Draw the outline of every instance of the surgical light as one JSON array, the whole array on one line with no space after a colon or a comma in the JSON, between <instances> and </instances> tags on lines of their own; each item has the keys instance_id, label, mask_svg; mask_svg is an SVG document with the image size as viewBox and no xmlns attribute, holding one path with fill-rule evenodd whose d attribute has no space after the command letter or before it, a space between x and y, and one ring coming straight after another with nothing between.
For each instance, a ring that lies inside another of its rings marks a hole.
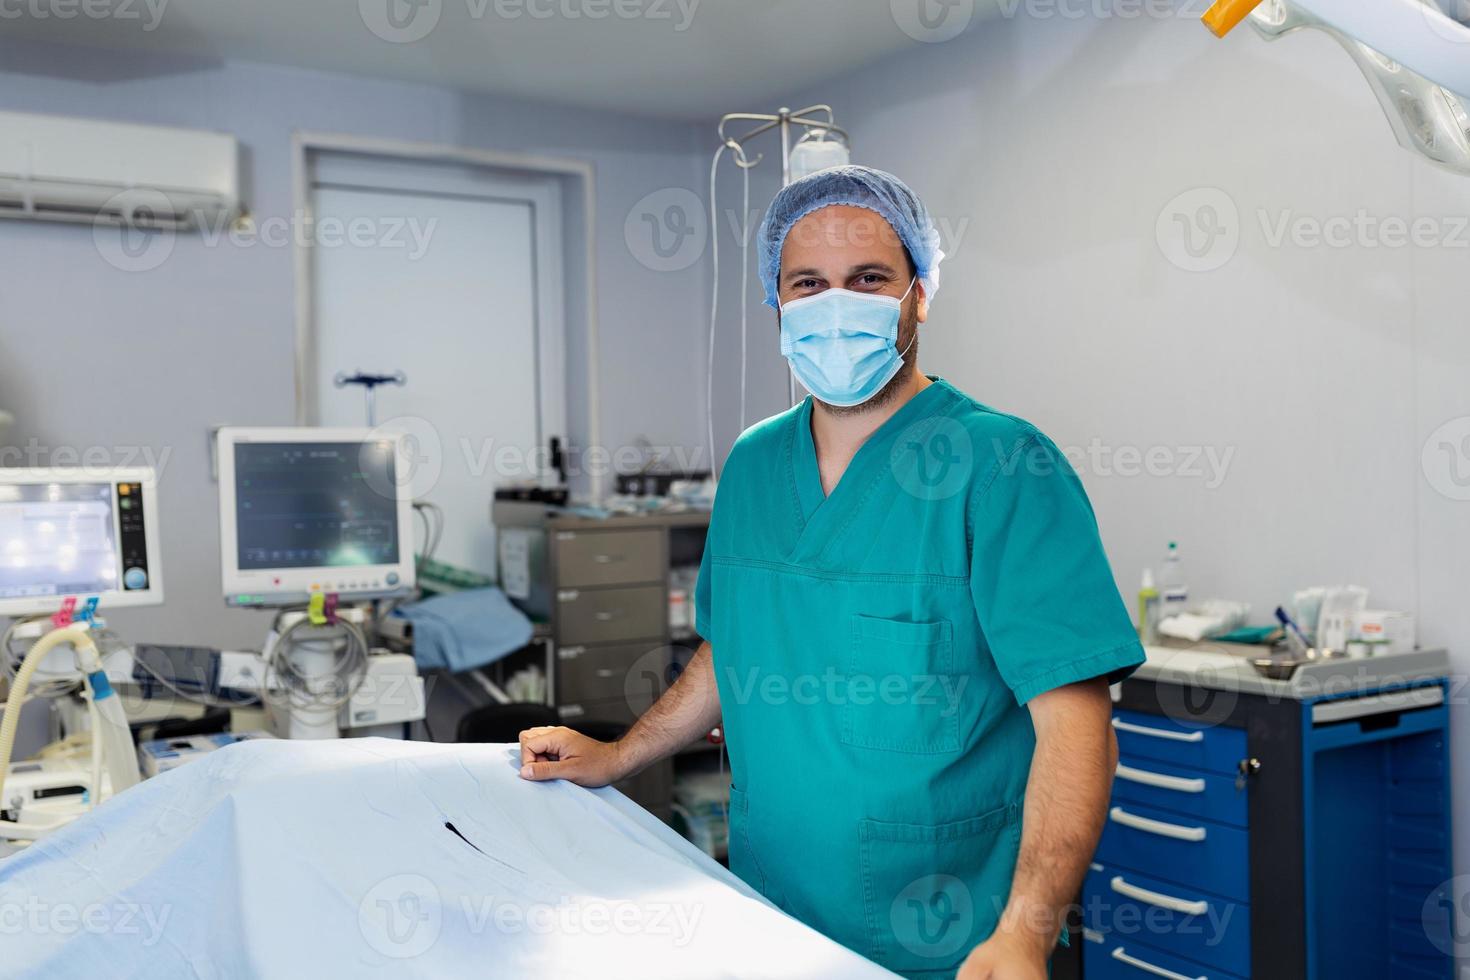
<instances>
[{"instance_id":1,"label":"surgical light","mask_svg":"<svg viewBox=\"0 0 1470 980\"><path fill-rule=\"evenodd\" d=\"M1401 145L1456 173L1470 175L1470 47L1470 28L1448 14L1443 5L1457 0L1218 0L1203 17L1207 26L1221 37L1247 16L1258 34L1271 41L1306 28L1325 32L1343 46L1368 81Z\"/></svg>"}]
</instances>

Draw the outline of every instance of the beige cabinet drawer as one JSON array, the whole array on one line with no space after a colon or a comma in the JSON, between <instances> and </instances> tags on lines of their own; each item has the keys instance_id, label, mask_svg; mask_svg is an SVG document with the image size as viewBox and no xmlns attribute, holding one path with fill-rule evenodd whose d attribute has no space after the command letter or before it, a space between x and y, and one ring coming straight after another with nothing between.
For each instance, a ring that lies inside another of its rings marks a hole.
<instances>
[{"instance_id":1,"label":"beige cabinet drawer","mask_svg":"<svg viewBox=\"0 0 1470 980\"><path fill-rule=\"evenodd\" d=\"M623 729L629 727L637 720L638 716L626 699L620 698L601 701L570 702L559 696L557 709L563 725L579 730L581 726L591 723L600 723L616 725Z\"/></svg>"},{"instance_id":2,"label":"beige cabinet drawer","mask_svg":"<svg viewBox=\"0 0 1470 980\"><path fill-rule=\"evenodd\" d=\"M562 645L601 643L616 643L639 639L659 639L665 635L667 623L667 596L662 584L627 588L595 589L559 589L556 598L557 640Z\"/></svg>"},{"instance_id":3,"label":"beige cabinet drawer","mask_svg":"<svg viewBox=\"0 0 1470 980\"><path fill-rule=\"evenodd\" d=\"M665 578L662 532L656 529L620 531L564 531L556 533L555 542L557 584L559 588L571 588L652 582L662 582Z\"/></svg>"},{"instance_id":4,"label":"beige cabinet drawer","mask_svg":"<svg viewBox=\"0 0 1470 980\"><path fill-rule=\"evenodd\" d=\"M672 649L660 642L650 641L645 643L604 646L564 645L558 649L559 676L556 690L558 699L562 703L612 700L633 697L641 703L648 702L668 688L672 655Z\"/></svg>"}]
</instances>

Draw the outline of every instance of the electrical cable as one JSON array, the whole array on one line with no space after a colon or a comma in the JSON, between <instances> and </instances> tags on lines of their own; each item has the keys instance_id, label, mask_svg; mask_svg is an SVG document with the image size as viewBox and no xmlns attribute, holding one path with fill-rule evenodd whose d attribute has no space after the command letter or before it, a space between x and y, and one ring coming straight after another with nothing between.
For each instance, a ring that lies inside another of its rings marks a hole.
<instances>
[{"instance_id":1,"label":"electrical cable","mask_svg":"<svg viewBox=\"0 0 1470 980\"><path fill-rule=\"evenodd\" d=\"M710 213L712 257L713 266L711 307L707 351L706 411L711 475L718 481L717 460L718 456L715 443L713 406L714 371L716 330L719 296L719 239L717 221L717 165L730 144L721 144L713 157L710 174Z\"/></svg>"},{"instance_id":2,"label":"electrical cable","mask_svg":"<svg viewBox=\"0 0 1470 980\"><path fill-rule=\"evenodd\" d=\"M289 609L276 616L275 641L269 644L264 654L268 674L273 671L278 683L284 686L294 703L323 708L339 708L352 698L365 680L369 646L363 631L355 624L342 617L327 626L312 623L310 617L302 611L299 619L282 629L280 624ZM334 626L342 631L341 638L315 637L313 642L334 642L338 639L345 639L345 645L334 651L334 663L330 674L335 680L347 682L339 695L323 697L326 692L314 689L313 684L321 679L323 675L309 675L301 670L292 657L299 631L311 629L324 630Z\"/></svg>"},{"instance_id":3,"label":"electrical cable","mask_svg":"<svg viewBox=\"0 0 1470 980\"><path fill-rule=\"evenodd\" d=\"M207 707L222 708L239 708L260 704L262 699L259 695L238 699L223 699L201 692L192 692L181 689L146 661L135 657L132 662L140 667L156 682L167 691L180 699Z\"/></svg>"},{"instance_id":4,"label":"electrical cable","mask_svg":"<svg viewBox=\"0 0 1470 980\"><path fill-rule=\"evenodd\" d=\"M424 540L421 550L415 554L415 572L421 574L426 564L431 561L442 541L447 522L442 507L430 501L419 500L412 503L413 512L422 524ZM381 600L373 604L372 622L374 633L379 632L379 625L401 605L416 600L421 594L422 589L416 589L414 595Z\"/></svg>"},{"instance_id":5,"label":"electrical cable","mask_svg":"<svg viewBox=\"0 0 1470 980\"><path fill-rule=\"evenodd\" d=\"M88 810L94 808L99 801L102 793L102 770L103 758L101 732L101 716L96 704L95 691L89 679L85 685L84 697L86 701L90 728L91 770L90 769L92 791L88 800Z\"/></svg>"},{"instance_id":6,"label":"electrical cable","mask_svg":"<svg viewBox=\"0 0 1470 980\"><path fill-rule=\"evenodd\" d=\"M748 378L748 295L750 202L750 170L755 164L749 162L740 143L728 140L717 149L712 160L710 172L710 226L713 273L710 321L708 338L706 399L707 433L711 456L710 467L712 476L718 479L714 430L714 377L715 345L719 298L719 252L720 230L717 196L717 182L718 164L726 150L730 150L743 175L743 206L740 249L742 258L740 310L741 324L741 373L739 411L739 430L744 431L747 412Z\"/></svg>"},{"instance_id":7,"label":"electrical cable","mask_svg":"<svg viewBox=\"0 0 1470 980\"><path fill-rule=\"evenodd\" d=\"M424 535L424 548L417 556L417 567L422 568L423 563L426 558L426 554L432 534L429 521L425 510L416 501L413 505L414 516L420 521Z\"/></svg>"},{"instance_id":8,"label":"electrical cable","mask_svg":"<svg viewBox=\"0 0 1470 980\"><path fill-rule=\"evenodd\" d=\"M0 722L0 799L3 799L3 787L9 768L20 714L26 698L30 681L41 661L57 646L69 642L79 654L86 649L96 658L96 647L91 637L77 625L53 630L44 635L31 647L12 681L6 712Z\"/></svg>"},{"instance_id":9,"label":"electrical cable","mask_svg":"<svg viewBox=\"0 0 1470 980\"><path fill-rule=\"evenodd\" d=\"M19 665L23 660L27 650L17 650L12 646L15 634L22 626L47 621L47 616L32 616L13 619L0 636L0 671L12 685ZM82 682L80 675L69 677L34 678L28 697L52 699L70 694L80 689Z\"/></svg>"},{"instance_id":10,"label":"electrical cable","mask_svg":"<svg viewBox=\"0 0 1470 980\"><path fill-rule=\"evenodd\" d=\"M750 168L742 165L743 189L743 199L741 233L741 333L741 381L739 429L742 433L746 426L748 379L748 284L750 241Z\"/></svg>"},{"instance_id":11,"label":"electrical cable","mask_svg":"<svg viewBox=\"0 0 1470 980\"><path fill-rule=\"evenodd\" d=\"M420 567L433 558L441 542L445 526L445 517L443 509L437 504L430 501L420 500L413 503L413 509L423 522L425 538L423 549L419 556ZM433 514L433 522L428 518Z\"/></svg>"},{"instance_id":12,"label":"electrical cable","mask_svg":"<svg viewBox=\"0 0 1470 980\"><path fill-rule=\"evenodd\" d=\"M426 560L432 559L437 553L442 542L446 527L447 519L444 511L439 505L429 502L425 502L429 511L435 514L435 525L433 541L426 554Z\"/></svg>"}]
</instances>

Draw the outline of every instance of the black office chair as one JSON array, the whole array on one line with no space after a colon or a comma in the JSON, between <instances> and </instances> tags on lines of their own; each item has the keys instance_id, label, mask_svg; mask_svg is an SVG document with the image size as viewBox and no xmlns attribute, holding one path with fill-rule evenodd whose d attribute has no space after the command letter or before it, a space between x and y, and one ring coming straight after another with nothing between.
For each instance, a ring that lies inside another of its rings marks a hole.
<instances>
[{"instance_id":1,"label":"black office chair","mask_svg":"<svg viewBox=\"0 0 1470 980\"><path fill-rule=\"evenodd\" d=\"M513 743L518 741L520 732L528 728L564 725L589 737L602 741L611 741L621 737L628 727L624 724L593 719L564 724L555 708L539 703L489 704L466 713L457 726L456 741L463 743Z\"/></svg>"},{"instance_id":2,"label":"black office chair","mask_svg":"<svg viewBox=\"0 0 1470 980\"><path fill-rule=\"evenodd\" d=\"M460 719L455 739L461 743L513 743L518 741L520 732L528 728L560 725L561 721L555 708L540 703L512 703L487 705L468 712Z\"/></svg>"},{"instance_id":3,"label":"black office chair","mask_svg":"<svg viewBox=\"0 0 1470 980\"><path fill-rule=\"evenodd\" d=\"M209 708L198 719L166 719L158 723L149 738L154 739L182 738L191 736L222 733L228 730L230 722L230 712L228 708Z\"/></svg>"}]
</instances>

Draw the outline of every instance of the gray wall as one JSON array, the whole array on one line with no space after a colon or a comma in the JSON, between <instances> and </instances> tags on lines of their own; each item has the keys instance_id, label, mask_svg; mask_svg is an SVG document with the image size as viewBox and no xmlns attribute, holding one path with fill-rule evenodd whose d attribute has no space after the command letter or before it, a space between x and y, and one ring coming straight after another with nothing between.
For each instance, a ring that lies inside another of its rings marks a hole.
<instances>
[{"instance_id":1,"label":"gray wall","mask_svg":"<svg viewBox=\"0 0 1470 980\"><path fill-rule=\"evenodd\" d=\"M66 450L120 461L145 452L161 464L167 604L160 608L119 612L109 618L132 639L257 646L268 626L263 614L224 609L219 586L217 501L208 470L207 431L211 424L290 424L294 416L294 278L292 249L179 236L167 261L148 272L122 272L103 259L87 226L0 221L0 405L17 415L10 446L39 445L41 466ZM464 95L452 91L252 64L166 59L30 44L0 46L0 108L214 129L236 134L244 150L246 199L258 220L291 216L290 136L299 129L565 156L595 165L602 443L614 450L644 436L654 445L702 446L703 348L690 324L708 291L702 268L676 275L657 273L642 260L646 252L625 241L625 219L636 202L663 187L698 187L692 127ZM578 442L586 439L587 391L575 382L568 396ZM588 358L576 338L568 356L574 383Z\"/></svg>"},{"instance_id":2,"label":"gray wall","mask_svg":"<svg viewBox=\"0 0 1470 980\"><path fill-rule=\"evenodd\" d=\"M1174 451L1172 473L1125 475L1126 456L1081 465L1124 596L1135 595L1142 566L1156 564L1170 539L1180 540L1195 595L1247 599L1260 622L1302 585L1356 583L1371 588L1373 605L1416 612L1423 644L1449 647L1458 677L1470 670L1470 504L1448 467L1470 477L1470 442L1455 460L1440 443L1470 432L1470 180L1443 172L1398 148L1364 79L1333 41L1309 33L1266 44L1247 28L1218 43L1192 19L1054 19L994 21L967 35L796 95L791 105L829 100L855 138L855 160L903 175L951 229L942 287L922 336L922 363L988 403L1031 419L1066 447ZM1174 240L1157 241L1156 221L1176 195L1200 188L1220 188L1239 212L1240 244L1228 262L1211 272L1184 271ZM1272 242L1281 220L1301 229L1363 210L1375 220L1431 218L1447 245L1399 248L1372 233L1344 248ZM758 349L749 366L767 414L780 408L782 383L772 316L755 317ZM729 413L738 388L734 321L725 317L717 398ZM1193 475L1180 448L1230 454L1223 482ZM1470 758L1470 709L1455 690L1453 754ZM1470 814L1470 768L1455 766L1456 812ZM1459 871L1470 871L1470 820L1456 826ZM730 261L721 282L735 289L739 263ZM724 182L721 199L736 201L738 181Z\"/></svg>"}]
</instances>

